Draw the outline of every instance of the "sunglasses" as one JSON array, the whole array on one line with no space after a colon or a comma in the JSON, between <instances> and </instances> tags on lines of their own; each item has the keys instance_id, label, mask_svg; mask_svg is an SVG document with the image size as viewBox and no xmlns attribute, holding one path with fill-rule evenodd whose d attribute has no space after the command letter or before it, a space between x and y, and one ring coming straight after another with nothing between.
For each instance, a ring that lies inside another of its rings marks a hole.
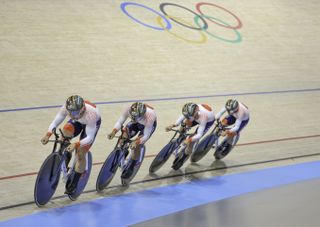
<instances>
[{"instance_id":1,"label":"sunglasses","mask_svg":"<svg viewBox=\"0 0 320 227\"><path fill-rule=\"evenodd\" d=\"M229 114L233 114L237 112L238 112L239 108L235 109L237 110L231 110L230 109Z\"/></svg>"},{"instance_id":2,"label":"sunglasses","mask_svg":"<svg viewBox=\"0 0 320 227\"><path fill-rule=\"evenodd\" d=\"M131 111L130 116L133 121L137 121L141 119L142 119L142 115L141 117L137 116L140 115L136 112L132 112Z\"/></svg>"},{"instance_id":3,"label":"sunglasses","mask_svg":"<svg viewBox=\"0 0 320 227\"><path fill-rule=\"evenodd\" d=\"M84 111L85 110L77 110L75 111L69 111L69 116L70 114L71 118L80 118L82 114Z\"/></svg>"}]
</instances>

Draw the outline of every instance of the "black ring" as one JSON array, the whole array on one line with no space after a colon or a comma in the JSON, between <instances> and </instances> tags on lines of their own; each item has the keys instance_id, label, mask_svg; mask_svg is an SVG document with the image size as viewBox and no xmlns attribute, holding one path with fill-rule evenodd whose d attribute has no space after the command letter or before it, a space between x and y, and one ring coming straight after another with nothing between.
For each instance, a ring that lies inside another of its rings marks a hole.
<instances>
[{"instance_id":1,"label":"black ring","mask_svg":"<svg viewBox=\"0 0 320 227\"><path fill-rule=\"evenodd\" d=\"M191 10L183 6L177 4L171 3L161 3L159 7L162 13L168 17L168 18L177 23L183 26L191 29L200 30L204 30L208 28L208 24L207 23L202 16ZM194 14L200 18L203 21L204 25L205 26L198 28L200 27L195 27L189 26L178 21L172 18L165 12L164 7L168 5L175 6L177 6L176 7L184 9Z\"/></svg>"}]
</instances>

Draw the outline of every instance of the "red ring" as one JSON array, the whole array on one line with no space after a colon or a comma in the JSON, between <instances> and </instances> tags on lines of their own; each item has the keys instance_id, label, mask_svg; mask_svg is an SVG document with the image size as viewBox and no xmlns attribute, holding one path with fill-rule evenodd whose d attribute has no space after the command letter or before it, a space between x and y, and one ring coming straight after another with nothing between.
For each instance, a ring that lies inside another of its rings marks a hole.
<instances>
[{"instance_id":1,"label":"red ring","mask_svg":"<svg viewBox=\"0 0 320 227\"><path fill-rule=\"evenodd\" d=\"M200 2L196 4L196 8L198 12L202 15L206 15L205 14L201 12L200 7L203 5L209 5L214 6L223 10L224 11L229 13L230 14L237 20L238 24L237 26L231 26L222 24L215 21L209 18L207 19L210 21L216 24L226 28L235 29L240 29L242 27L242 23L240 19L234 14L230 11L220 6L210 3L202 2Z\"/></svg>"}]
</instances>

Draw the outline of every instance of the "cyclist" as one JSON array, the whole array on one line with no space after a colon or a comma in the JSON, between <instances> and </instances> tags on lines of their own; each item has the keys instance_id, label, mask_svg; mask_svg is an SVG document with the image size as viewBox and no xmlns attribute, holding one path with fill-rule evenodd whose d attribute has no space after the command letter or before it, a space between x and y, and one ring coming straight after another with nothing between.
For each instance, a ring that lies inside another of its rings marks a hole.
<instances>
[{"instance_id":1,"label":"cyclist","mask_svg":"<svg viewBox=\"0 0 320 227\"><path fill-rule=\"evenodd\" d=\"M233 139L248 123L250 118L250 114L247 106L240 102L235 99L228 99L224 106L216 116L216 119L220 119L222 115L226 112L229 114L221 120L222 125L227 126L231 125L235 124L234 125L231 129L226 131L225 134L226 134L228 139L227 142L226 146L232 146Z\"/></svg>"},{"instance_id":2,"label":"cyclist","mask_svg":"<svg viewBox=\"0 0 320 227\"><path fill-rule=\"evenodd\" d=\"M83 98L78 95L72 95L67 99L65 104L61 108L55 118L50 125L48 131L45 135L41 140L42 144L47 144L49 139L52 134L52 130L62 123L67 116L70 117L69 121L65 124L62 130L63 134L67 137L77 137L80 133L80 140L76 142L70 144L66 149L70 154L67 163L70 161L72 151L76 149L77 161L75 168L75 173L74 178L67 181L65 194L73 194L75 191L79 180L81 176L85 171L86 165L86 152L88 152L90 148L93 144L101 124L101 117L98 109L95 105L88 101L84 101Z\"/></svg>"},{"instance_id":3,"label":"cyclist","mask_svg":"<svg viewBox=\"0 0 320 227\"><path fill-rule=\"evenodd\" d=\"M194 145L209 129L213 124L215 119L213 110L212 109L209 105L205 104L198 104L190 102L185 104L182 109L182 114L178 119L175 124L170 125L166 127L166 131L170 131L173 128L180 125L184 124L189 127L192 127L196 125L199 125L195 135L187 137L187 139L183 142L185 143L187 147L185 151L184 157L181 158L186 158L192 153Z\"/></svg>"},{"instance_id":4,"label":"cyclist","mask_svg":"<svg viewBox=\"0 0 320 227\"><path fill-rule=\"evenodd\" d=\"M146 143L147 141L152 135L156 128L157 124L157 118L155 110L150 106L146 104L140 102L136 102L131 105L125 108L122 114L114 126L113 131L107 135L108 139L113 139L115 135L121 128L125 121L130 117L131 121L129 121L123 130L124 132L124 138L132 138L139 133L138 138L134 141L130 145L133 151L132 159L128 168L124 173L123 171L122 178L129 178L133 171L135 166L140 158L140 152L142 145Z\"/></svg>"}]
</instances>

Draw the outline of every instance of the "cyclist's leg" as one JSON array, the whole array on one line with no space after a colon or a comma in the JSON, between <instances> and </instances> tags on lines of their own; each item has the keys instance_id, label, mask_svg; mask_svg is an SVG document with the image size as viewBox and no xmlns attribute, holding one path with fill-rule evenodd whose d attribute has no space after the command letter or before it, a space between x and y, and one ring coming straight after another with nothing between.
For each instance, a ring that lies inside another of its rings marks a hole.
<instances>
[{"instance_id":1,"label":"cyclist's leg","mask_svg":"<svg viewBox=\"0 0 320 227\"><path fill-rule=\"evenodd\" d=\"M237 135L238 137L240 133L247 124L249 122L249 118L248 120L242 121L238 130L232 133L228 134L227 140L227 144L225 145L230 146L232 146L233 145L234 139ZM230 115L227 119L228 126L229 125L231 125L235 123L236 119L235 117L231 116Z\"/></svg>"},{"instance_id":2,"label":"cyclist's leg","mask_svg":"<svg viewBox=\"0 0 320 227\"><path fill-rule=\"evenodd\" d=\"M185 152L186 155L191 155L192 152L197 141L192 141L194 142L188 143L190 144L186 147Z\"/></svg>"},{"instance_id":3,"label":"cyclist's leg","mask_svg":"<svg viewBox=\"0 0 320 227\"><path fill-rule=\"evenodd\" d=\"M73 122L72 120L69 120L64 126L62 131L65 136L73 138L80 134L80 133L82 130L83 129L81 124L77 122ZM73 178L69 178L66 184L66 189L65 194L72 194L74 190L76 187L77 186L72 183L75 182L77 183L81 175L81 174L78 173L76 171ZM72 156L71 153L68 152L67 154L66 161L65 160L67 168L70 161Z\"/></svg>"},{"instance_id":4,"label":"cyclist's leg","mask_svg":"<svg viewBox=\"0 0 320 227\"><path fill-rule=\"evenodd\" d=\"M228 126L232 125L236 122L236 118L234 116L230 115L226 116L222 121L222 123ZM237 133L230 133L232 134L228 134L227 137L227 144L225 145L232 145L233 139L236 134Z\"/></svg>"},{"instance_id":5,"label":"cyclist's leg","mask_svg":"<svg viewBox=\"0 0 320 227\"><path fill-rule=\"evenodd\" d=\"M189 155L193 152L195 145L198 141L193 141L193 142L189 144L189 147L188 145L185 151L186 154ZM202 137L200 139L203 137L212 126L214 122L215 121L209 121L211 122L207 122L207 123L204 130ZM193 127L199 124L195 121L193 121L191 125ZM195 132L196 135L198 131L198 127Z\"/></svg>"},{"instance_id":6,"label":"cyclist's leg","mask_svg":"<svg viewBox=\"0 0 320 227\"><path fill-rule=\"evenodd\" d=\"M82 126L79 122L75 122L70 119L64 126L62 130L63 135L67 137L73 138L80 134L80 133L82 130ZM68 165L71 159L72 155L72 154L68 152L66 157L65 164L66 162L66 167L68 167Z\"/></svg>"},{"instance_id":7,"label":"cyclist's leg","mask_svg":"<svg viewBox=\"0 0 320 227\"><path fill-rule=\"evenodd\" d=\"M184 152L184 155L190 155L192 153L195 143L196 142L191 142L186 148ZM199 124L199 123L195 121L196 120L191 121L188 119L185 120L189 122L187 123L186 121L186 123L189 127L193 127ZM197 134L198 128L197 128L194 134ZM192 137L191 135L190 137Z\"/></svg>"},{"instance_id":8,"label":"cyclist's leg","mask_svg":"<svg viewBox=\"0 0 320 227\"><path fill-rule=\"evenodd\" d=\"M140 146L137 150L136 148L135 157L134 159L138 160L140 158L140 154L141 146L143 146L151 137L156 129L157 125L157 121L155 121L152 127L151 133L150 133L149 137L145 140L143 144L140 144ZM143 137L144 135L144 127L145 126L141 125L139 127L139 137Z\"/></svg>"},{"instance_id":9,"label":"cyclist's leg","mask_svg":"<svg viewBox=\"0 0 320 227\"><path fill-rule=\"evenodd\" d=\"M75 137L80 134L81 130L82 132L83 127L79 122L75 122L70 119L64 126L62 130L63 134L67 137L71 137L71 138Z\"/></svg>"},{"instance_id":10,"label":"cyclist's leg","mask_svg":"<svg viewBox=\"0 0 320 227\"><path fill-rule=\"evenodd\" d=\"M144 129L144 125L143 125L139 123L130 121L125 127L125 131L128 137L131 138L135 136L140 131Z\"/></svg>"},{"instance_id":11,"label":"cyclist's leg","mask_svg":"<svg viewBox=\"0 0 320 227\"><path fill-rule=\"evenodd\" d=\"M122 130L123 134L122 135L122 139L120 139L120 144L124 144L123 143L127 138L131 138L133 137L137 134L139 130L138 131L137 125L138 123L130 121Z\"/></svg>"},{"instance_id":12,"label":"cyclist's leg","mask_svg":"<svg viewBox=\"0 0 320 227\"><path fill-rule=\"evenodd\" d=\"M73 193L76 188L80 178L83 173L85 173L86 167L86 155L89 150L93 144L95 140L97 134L99 130L101 124L101 120L98 120L96 124L96 132L94 138L91 142L92 143L80 147L76 149L77 161L75 167L74 177L72 181L67 185L67 189L69 193ZM80 123L82 130L80 130L79 124L75 134L76 137L81 131L80 140L86 137L85 125L81 125Z\"/></svg>"},{"instance_id":13,"label":"cyclist's leg","mask_svg":"<svg viewBox=\"0 0 320 227\"><path fill-rule=\"evenodd\" d=\"M189 146L188 145L185 151L186 154L189 155L193 152L195 145L198 141L194 141L190 143ZM199 140L203 137L212 126L214 122L215 121L209 121L211 122L207 122L207 123L204 130L203 134L201 138L199 138ZM198 124L199 123L193 123L192 125L194 126ZM197 133L198 129L198 127L195 132L195 134Z\"/></svg>"},{"instance_id":14,"label":"cyclist's leg","mask_svg":"<svg viewBox=\"0 0 320 227\"><path fill-rule=\"evenodd\" d=\"M245 121L242 121L238 130L230 134L228 134L227 141L227 143L224 143L225 151L232 147L233 146L234 146L238 139L240 135L240 131L242 131L242 130L247 124L249 120L249 119Z\"/></svg>"},{"instance_id":15,"label":"cyclist's leg","mask_svg":"<svg viewBox=\"0 0 320 227\"><path fill-rule=\"evenodd\" d=\"M145 140L143 144L139 144L133 151L132 159L129 168L130 170L134 170L133 169L136 163L140 160L141 154L141 149L144 144L148 141L154 132L157 126L157 122L155 121L153 125L153 127L149 137ZM134 128L135 136L139 131L139 137L143 137L144 133L144 125L137 123Z\"/></svg>"},{"instance_id":16,"label":"cyclist's leg","mask_svg":"<svg viewBox=\"0 0 320 227\"><path fill-rule=\"evenodd\" d=\"M77 157L77 162L75 167L75 171L81 174L85 172L86 164L86 155L89 150L93 144L95 140L97 134L100 128L101 123L101 119L96 122L96 131L93 139L90 144L84 145L86 146L81 146L77 149L76 153ZM82 129L83 129L80 136L80 140L81 140L87 136L86 131L86 126L84 125L82 125Z\"/></svg>"},{"instance_id":17,"label":"cyclist's leg","mask_svg":"<svg viewBox=\"0 0 320 227\"><path fill-rule=\"evenodd\" d=\"M131 138L135 136L140 132L139 137L142 131L144 130L144 125L141 124L136 122L130 122L126 125L125 130L126 136L127 138ZM134 160L138 160L139 158L139 153L141 146L139 145L133 150L132 159Z\"/></svg>"}]
</instances>

